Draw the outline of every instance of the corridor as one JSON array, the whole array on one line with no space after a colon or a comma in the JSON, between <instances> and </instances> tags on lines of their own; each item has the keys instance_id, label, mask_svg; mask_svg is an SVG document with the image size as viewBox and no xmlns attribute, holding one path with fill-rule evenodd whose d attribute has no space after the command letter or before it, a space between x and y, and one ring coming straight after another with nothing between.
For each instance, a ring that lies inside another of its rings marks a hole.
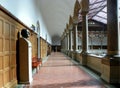
<instances>
[{"instance_id":1,"label":"corridor","mask_svg":"<svg viewBox=\"0 0 120 88\"><path fill-rule=\"evenodd\" d=\"M120 88L120 37L119 33L120 29L120 0L14 0L12 4L10 0L0 0L0 88ZM36 70L41 65L40 69L36 71ZM55 50L57 52L51 52ZM41 62L43 62L42 67ZM111 86L114 85L115 87Z\"/></svg>"},{"instance_id":2,"label":"corridor","mask_svg":"<svg viewBox=\"0 0 120 88\"><path fill-rule=\"evenodd\" d=\"M82 66L78 66L78 64L69 58L64 55L64 54L57 52L53 52L48 58L48 59L43 65L40 69L38 73L36 73L33 77L33 81L31 85L27 85L23 88L107 88L104 84L96 79L97 78L92 77L92 74L91 73L87 73L87 71L83 69L83 67Z\"/></svg>"}]
</instances>

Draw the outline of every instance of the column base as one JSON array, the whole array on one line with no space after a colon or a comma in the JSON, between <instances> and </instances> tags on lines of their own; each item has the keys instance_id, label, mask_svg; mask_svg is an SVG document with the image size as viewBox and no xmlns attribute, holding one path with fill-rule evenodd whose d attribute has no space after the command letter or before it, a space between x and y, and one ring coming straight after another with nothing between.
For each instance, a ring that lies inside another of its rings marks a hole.
<instances>
[{"instance_id":1,"label":"column base","mask_svg":"<svg viewBox=\"0 0 120 88\"><path fill-rule=\"evenodd\" d=\"M69 49L68 56L72 58L72 52L74 51L70 50Z\"/></svg>"},{"instance_id":2,"label":"column base","mask_svg":"<svg viewBox=\"0 0 120 88\"><path fill-rule=\"evenodd\" d=\"M76 51L76 56L75 60L80 63L81 60L80 55L81 52L80 51Z\"/></svg>"},{"instance_id":3,"label":"column base","mask_svg":"<svg viewBox=\"0 0 120 88\"><path fill-rule=\"evenodd\" d=\"M66 52L67 56L69 56L69 51L71 50L67 50L67 54Z\"/></svg>"},{"instance_id":4,"label":"column base","mask_svg":"<svg viewBox=\"0 0 120 88\"><path fill-rule=\"evenodd\" d=\"M76 50L77 51L72 51L72 57L75 61L76 60L78 51Z\"/></svg>"},{"instance_id":5,"label":"column base","mask_svg":"<svg viewBox=\"0 0 120 88\"><path fill-rule=\"evenodd\" d=\"M73 51L69 50L68 52L68 56L71 57L71 52Z\"/></svg>"},{"instance_id":6,"label":"column base","mask_svg":"<svg viewBox=\"0 0 120 88\"><path fill-rule=\"evenodd\" d=\"M72 51L71 54L71 58L74 59L76 58L75 51Z\"/></svg>"},{"instance_id":7,"label":"column base","mask_svg":"<svg viewBox=\"0 0 120 88\"><path fill-rule=\"evenodd\" d=\"M63 51L61 52L65 54L66 50L64 49L60 50Z\"/></svg>"},{"instance_id":8,"label":"column base","mask_svg":"<svg viewBox=\"0 0 120 88\"><path fill-rule=\"evenodd\" d=\"M81 54L82 57L80 62L82 66L83 65L87 65L87 56L88 52L86 51L82 51Z\"/></svg>"},{"instance_id":9,"label":"column base","mask_svg":"<svg viewBox=\"0 0 120 88\"><path fill-rule=\"evenodd\" d=\"M120 57L114 56L108 56L108 55L103 59L102 60L102 67L101 78L109 83L116 83L114 84L120 83Z\"/></svg>"}]
</instances>

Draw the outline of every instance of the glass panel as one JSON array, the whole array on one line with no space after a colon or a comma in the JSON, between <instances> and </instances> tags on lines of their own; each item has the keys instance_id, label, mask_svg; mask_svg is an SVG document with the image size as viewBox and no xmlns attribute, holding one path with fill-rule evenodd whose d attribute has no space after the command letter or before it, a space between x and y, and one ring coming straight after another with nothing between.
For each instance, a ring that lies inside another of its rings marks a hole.
<instances>
[{"instance_id":1,"label":"glass panel","mask_svg":"<svg viewBox=\"0 0 120 88\"><path fill-rule=\"evenodd\" d=\"M107 6L101 11L107 12Z\"/></svg>"},{"instance_id":2,"label":"glass panel","mask_svg":"<svg viewBox=\"0 0 120 88\"><path fill-rule=\"evenodd\" d=\"M93 4L97 2L104 1L102 0L89 0L91 5L92 4Z\"/></svg>"},{"instance_id":3,"label":"glass panel","mask_svg":"<svg viewBox=\"0 0 120 88\"><path fill-rule=\"evenodd\" d=\"M95 20L106 24L107 22L108 21L104 19L96 16L94 16L93 19Z\"/></svg>"},{"instance_id":4,"label":"glass panel","mask_svg":"<svg viewBox=\"0 0 120 88\"><path fill-rule=\"evenodd\" d=\"M102 12L99 12L97 15L107 19L107 14Z\"/></svg>"},{"instance_id":5,"label":"glass panel","mask_svg":"<svg viewBox=\"0 0 120 88\"><path fill-rule=\"evenodd\" d=\"M107 0L89 0L90 3L89 8L88 19L94 19L95 20L106 24L107 22ZM82 20L82 18L80 14L79 16L79 22L83 21Z\"/></svg>"}]
</instances>

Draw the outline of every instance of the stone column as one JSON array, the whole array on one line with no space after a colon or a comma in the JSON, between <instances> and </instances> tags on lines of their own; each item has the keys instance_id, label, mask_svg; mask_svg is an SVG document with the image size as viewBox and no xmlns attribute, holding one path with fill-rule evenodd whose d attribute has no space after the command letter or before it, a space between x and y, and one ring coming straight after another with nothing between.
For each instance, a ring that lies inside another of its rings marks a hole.
<instances>
[{"instance_id":1,"label":"stone column","mask_svg":"<svg viewBox=\"0 0 120 88\"><path fill-rule=\"evenodd\" d=\"M81 51L82 57L81 64L84 65L86 65L87 61L87 57L88 47L88 20L87 13L89 12L82 12L82 53Z\"/></svg>"},{"instance_id":2,"label":"stone column","mask_svg":"<svg viewBox=\"0 0 120 88\"><path fill-rule=\"evenodd\" d=\"M67 30L67 49L69 52L69 30Z\"/></svg>"},{"instance_id":3,"label":"stone column","mask_svg":"<svg viewBox=\"0 0 120 88\"><path fill-rule=\"evenodd\" d=\"M74 24L74 31L73 29L74 33L74 51L78 51L78 33L77 24Z\"/></svg>"},{"instance_id":4,"label":"stone column","mask_svg":"<svg viewBox=\"0 0 120 88\"><path fill-rule=\"evenodd\" d=\"M65 31L63 34L63 51L65 54Z\"/></svg>"},{"instance_id":5,"label":"stone column","mask_svg":"<svg viewBox=\"0 0 120 88\"><path fill-rule=\"evenodd\" d=\"M62 34L61 41L61 52L63 52L63 36Z\"/></svg>"},{"instance_id":6,"label":"stone column","mask_svg":"<svg viewBox=\"0 0 120 88\"><path fill-rule=\"evenodd\" d=\"M64 54L65 52L65 48L66 50L65 45L65 31L64 34Z\"/></svg>"},{"instance_id":7,"label":"stone column","mask_svg":"<svg viewBox=\"0 0 120 88\"><path fill-rule=\"evenodd\" d=\"M63 46L62 42L62 38L61 40L61 51L63 47L62 44Z\"/></svg>"},{"instance_id":8,"label":"stone column","mask_svg":"<svg viewBox=\"0 0 120 88\"><path fill-rule=\"evenodd\" d=\"M69 31L70 30L66 29L66 53L68 56L69 52Z\"/></svg>"},{"instance_id":9,"label":"stone column","mask_svg":"<svg viewBox=\"0 0 120 88\"><path fill-rule=\"evenodd\" d=\"M67 54L67 34L65 30L65 54Z\"/></svg>"},{"instance_id":10,"label":"stone column","mask_svg":"<svg viewBox=\"0 0 120 88\"><path fill-rule=\"evenodd\" d=\"M73 24L74 22L73 27L73 52L72 57L73 59L77 59L77 55L78 47L78 28L77 30L78 21L74 20Z\"/></svg>"},{"instance_id":11,"label":"stone column","mask_svg":"<svg viewBox=\"0 0 120 88\"><path fill-rule=\"evenodd\" d=\"M120 2L119 0L107 0L107 29L108 33L107 31L108 39L107 54L107 56L103 59L102 60L102 73L101 77L106 81L110 83L120 83L120 34L119 36L120 31L120 27L119 14L120 6L118 6L118 2Z\"/></svg>"},{"instance_id":12,"label":"stone column","mask_svg":"<svg viewBox=\"0 0 120 88\"><path fill-rule=\"evenodd\" d=\"M78 33L77 24L74 24L74 25L73 29L74 27L73 31L74 35L73 34L74 38L73 36L74 39L73 44L74 42L74 47L73 48L74 52L78 51Z\"/></svg>"},{"instance_id":13,"label":"stone column","mask_svg":"<svg viewBox=\"0 0 120 88\"><path fill-rule=\"evenodd\" d=\"M65 31L65 51L67 51L67 33Z\"/></svg>"},{"instance_id":14,"label":"stone column","mask_svg":"<svg viewBox=\"0 0 120 88\"><path fill-rule=\"evenodd\" d=\"M69 56L72 57L72 53L73 49L72 47L73 43L72 39L73 41L72 37L73 38L72 34L73 36L72 32L72 28L70 29L69 27Z\"/></svg>"},{"instance_id":15,"label":"stone column","mask_svg":"<svg viewBox=\"0 0 120 88\"><path fill-rule=\"evenodd\" d=\"M72 51L73 50L72 47L73 44L72 39L73 38L72 33L72 29L69 29L69 50Z\"/></svg>"}]
</instances>

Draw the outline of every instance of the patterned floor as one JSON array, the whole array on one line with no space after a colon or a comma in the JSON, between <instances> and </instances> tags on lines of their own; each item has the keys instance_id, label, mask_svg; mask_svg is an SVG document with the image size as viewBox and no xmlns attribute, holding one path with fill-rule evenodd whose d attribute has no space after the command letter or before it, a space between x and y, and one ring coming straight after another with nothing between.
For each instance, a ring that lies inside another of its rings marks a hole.
<instances>
[{"instance_id":1,"label":"patterned floor","mask_svg":"<svg viewBox=\"0 0 120 88\"><path fill-rule=\"evenodd\" d=\"M33 76L33 80L32 84L28 85L27 85L23 88L107 88L103 83L98 80L94 78L88 73L87 73L81 68L74 63L67 57L64 54L58 52L52 53L48 58L47 63L46 61L40 69L38 73L37 73Z\"/></svg>"}]
</instances>

